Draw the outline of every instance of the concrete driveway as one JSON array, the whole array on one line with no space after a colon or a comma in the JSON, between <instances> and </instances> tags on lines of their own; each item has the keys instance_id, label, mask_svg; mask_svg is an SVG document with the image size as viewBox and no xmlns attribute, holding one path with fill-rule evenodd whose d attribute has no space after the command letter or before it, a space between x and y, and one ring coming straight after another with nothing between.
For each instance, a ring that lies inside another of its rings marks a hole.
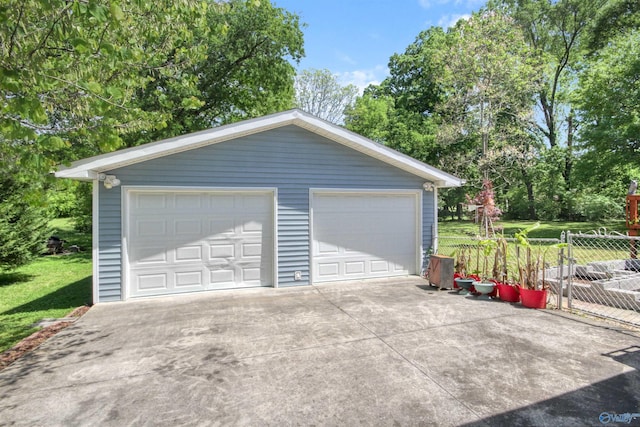
<instances>
[{"instance_id":1,"label":"concrete driveway","mask_svg":"<svg viewBox=\"0 0 640 427\"><path fill-rule=\"evenodd\" d=\"M419 278L346 283L294 289L228 291L94 306L83 318L0 373L0 425L354 425L601 425L601 413L608 422L614 414L640 414L640 334L554 312L525 309L515 305L436 291ZM638 417L630 425L640 425Z\"/></svg>"}]
</instances>

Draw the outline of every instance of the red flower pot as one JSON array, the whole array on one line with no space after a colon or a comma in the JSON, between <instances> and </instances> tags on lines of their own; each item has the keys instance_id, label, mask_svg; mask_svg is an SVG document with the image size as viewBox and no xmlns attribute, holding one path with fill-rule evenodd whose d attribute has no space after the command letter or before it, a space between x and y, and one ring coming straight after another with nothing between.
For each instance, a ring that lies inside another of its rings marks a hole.
<instances>
[{"instance_id":1,"label":"red flower pot","mask_svg":"<svg viewBox=\"0 0 640 427\"><path fill-rule=\"evenodd\" d=\"M547 290L531 289L527 289L521 287L519 291L520 291L521 302L524 307L539 309L545 309L547 301Z\"/></svg>"},{"instance_id":2,"label":"red flower pot","mask_svg":"<svg viewBox=\"0 0 640 427\"><path fill-rule=\"evenodd\" d=\"M498 291L499 298L503 301L508 302L516 302L520 301L520 297L519 288L503 283L497 283L496 287Z\"/></svg>"}]
</instances>

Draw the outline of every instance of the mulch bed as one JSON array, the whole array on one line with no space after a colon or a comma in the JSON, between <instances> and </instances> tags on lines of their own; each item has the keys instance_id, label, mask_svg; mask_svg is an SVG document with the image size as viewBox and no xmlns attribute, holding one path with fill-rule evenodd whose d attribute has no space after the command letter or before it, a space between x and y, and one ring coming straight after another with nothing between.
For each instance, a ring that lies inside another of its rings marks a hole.
<instances>
[{"instance_id":1,"label":"mulch bed","mask_svg":"<svg viewBox=\"0 0 640 427\"><path fill-rule=\"evenodd\" d=\"M31 351L35 349L42 343L50 337L72 324L74 322L67 322L61 321L37 331L24 339L11 348L1 353L0 354L0 371L7 367L16 360ZM82 306L75 309L65 317L80 317L86 313L90 308L90 306Z\"/></svg>"}]
</instances>

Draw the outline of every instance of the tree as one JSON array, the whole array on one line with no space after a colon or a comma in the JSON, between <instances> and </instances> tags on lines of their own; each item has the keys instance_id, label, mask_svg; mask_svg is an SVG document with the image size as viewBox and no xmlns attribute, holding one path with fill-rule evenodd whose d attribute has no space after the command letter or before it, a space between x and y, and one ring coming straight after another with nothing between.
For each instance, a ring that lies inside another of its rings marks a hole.
<instances>
[{"instance_id":1,"label":"tree","mask_svg":"<svg viewBox=\"0 0 640 427\"><path fill-rule=\"evenodd\" d=\"M580 134L583 149L597 153L603 163L606 158L608 165L619 163L637 163L640 159L640 85L640 30L636 28L609 40L607 45L593 55L588 66L580 76L580 89L578 93L580 112L583 124Z\"/></svg>"},{"instance_id":2,"label":"tree","mask_svg":"<svg viewBox=\"0 0 640 427\"><path fill-rule=\"evenodd\" d=\"M481 166L483 179L475 174L479 172L469 168L463 176L476 188L480 188L481 182L490 179L495 180L496 176L489 177L489 172L499 166L489 152L497 153L513 151L510 147L526 152L525 147L532 141L523 135L533 114L534 96L539 80L539 63L532 57L521 33L509 17L495 12L483 12L473 15L468 21L461 21L451 30L452 38L448 48L440 52L445 67L440 82L445 91L444 100L437 105L440 119L437 140L444 147L462 143L465 150L468 164ZM526 181L531 178L525 173L521 177ZM524 183L532 188L532 182Z\"/></svg>"},{"instance_id":3,"label":"tree","mask_svg":"<svg viewBox=\"0 0 640 427\"><path fill-rule=\"evenodd\" d=\"M594 52L605 47L609 40L625 34L628 31L640 27L640 2L633 0L608 0L604 6L599 9L591 28L587 35L589 51Z\"/></svg>"},{"instance_id":4,"label":"tree","mask_svg":"<svg viewBox=\"0 0 640 427\"><path fill-rule=\"evenodd\" d=\"M291 108L294 102L293 86L295 71L289 60L298 61L303 55L303 35L299 26L298 17L272 5L269 1L241 0L212 3L207 10L204 28L194 28L193 46L203 46L206 54L182 68L179 79L149 69L153 84L138 90L134 101L143 110L152 111L165 117L163 127L131 134L126 139L128 145L134 145L196 131L240 120L259 116Z\"/></svg>"},{"instance_id":5,"label":"tree","mask_svg":"<svg viewBox=\"0 0 640 427\"><path fill-rule=\"evenodd\" d=\"M152 76L146 71L153 70L165 76L179 77L181 68L204 54L203 46L191 45L194 28L206 28L202 21L207 4L193 0L162 0L155 2L112 1L107 3L58 0L44 1L31 0L19 1L10 0L0 11L0 18L5 25L0 26L0 133L9 144L2 144L2 162L17 162L23 171L48 172L56 163L91 153L110 151L121 146L121 135L129 131L162 126L162 116L141 109L131 102L137 90L151 84Z\"/></svg>"},{"instance_id":6,"label":"tree","mask_svg":"<svg viewBox=\"0 0 640 427\"><path fill-rule=\"evenodd\" d=\"M347 110L345 123L348 128L422 161L436 165L452 173L458 172L451 168L452 164L444 161L442 148L437 145L435 139L436 132L435 107L443 95L438 77L442 72L443 64L440 60L439 52L446 44L447 37L441 28L435 27L422 32L417 36L415 41L401 54L394 54L389 61L390 76L379 85L367 87L363 96L357 100L355 106Z\"/></svg>"},{"instance_id":7,"label":"tree","mask_svg":"<svg viewBox=\"0 0 640 427\"><path fill-rule=\"evenodd\" d=\"M333 123L338 124L343 124L345 110L352 107L358 94L358 90L356 86L350 84L345 86L341 85L330 71L326 69L320 70L311 69L302 71L296 76L295 83L295 102L297 107L306 112Z\"/></svg>"},{"instance_id":8,"label":"tree","mask_svg":"<svg viewBox=\"0 0 640 427\"><path fill-rule=\"evenodd\" d=\"M0 270L9 270L14 269L27 263L43 251L48 233L47 222L38 201L42 198L41 188L36 184L31 184L26 181L20 180L16 169L4 170L0 173Z\"/></svg>"},{"instance_id":9,"label":"tree","mask_svg":"<svg viewBox=\"0 0 640 427\"><path fill-rule=\"evenodd\" d=\"M573 186L571 179L575 158L574 137L579 123L571 101L576 79L576 70L582 58L586 44L584 38L588 36L591 22L599 9L608 0L497 0L489 2L489 8L507 13L523 31L534 56L546 64L541 73L542 81L537 94L537 101L543 120L536 123L538 129L544 136L549 148L561 147L564 152L564 165L561 171L563 183L557 187L556 196L562 209L561 217L569 216L567 195L571 193Z\"/></svg>"}]
</instances>

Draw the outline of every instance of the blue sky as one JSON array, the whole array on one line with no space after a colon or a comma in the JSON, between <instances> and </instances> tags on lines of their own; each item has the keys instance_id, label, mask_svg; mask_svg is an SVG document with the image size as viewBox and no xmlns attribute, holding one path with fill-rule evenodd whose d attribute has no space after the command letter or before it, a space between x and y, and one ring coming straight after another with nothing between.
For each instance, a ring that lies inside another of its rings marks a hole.
<instances>
[{"instance_id":1,"label":"blue sky","mask_svg":"<svg viewBox=\"0 0 640 427\"><path fill-rule=\"evenodd\" d=\"M298 69L328 69L337 76L342 84L354 84L362 89L370 83L380 83L388 74L387 64L391 55L404 52L407 46L414 41L419 32L432 26L441 26L445 28L452 25L459 19L467 16L473 11L479 10L487 1L484 0L271 0L274 4L300 16L301 22L308 25L303 28L306 56L299 64Z\"/></svg>"}]
</instances>

